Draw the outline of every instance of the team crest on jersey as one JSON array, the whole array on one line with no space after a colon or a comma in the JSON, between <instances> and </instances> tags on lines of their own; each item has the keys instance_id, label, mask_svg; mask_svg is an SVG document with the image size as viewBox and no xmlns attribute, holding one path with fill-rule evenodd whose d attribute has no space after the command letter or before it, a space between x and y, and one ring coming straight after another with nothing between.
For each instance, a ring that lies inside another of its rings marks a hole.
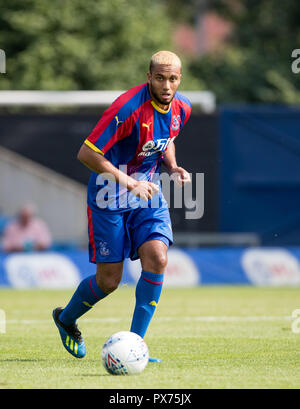
<instances>
[{"instance_id":1,"label":"team crest on jersey","mask_svg":"<svg viewBox=\"0 0 300 409\"><path fill-rule=\"evenodd\" d=\"M173 115L172 120L173 120L172 125L172 130L176 131L177 130L179 129L180 125L180 115Z\"/></svg>"},{"instance_id":2,"label":"team crest on jersey","mask_svg":"<svg viewBox=\"0 0 300 409\"><path fill-rule=\"evenodd\" d=\"M110 254L110 250L108 248L107 242L103 241L100 241L99 244L99 251L102 257L103 256L108 256Z\"/></svg>"}]
</instances>

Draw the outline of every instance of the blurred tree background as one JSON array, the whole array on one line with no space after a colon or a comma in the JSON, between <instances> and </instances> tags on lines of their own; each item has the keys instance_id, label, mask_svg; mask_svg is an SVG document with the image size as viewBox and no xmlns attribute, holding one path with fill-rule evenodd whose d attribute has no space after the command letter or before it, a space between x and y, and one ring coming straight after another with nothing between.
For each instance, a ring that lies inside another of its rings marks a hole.
<instances>
[{"instance_id":1,"label":"blurred tree background","mask_svg":"<svg viewBox=\"0 0 300 409\"><path fill-rule=\"evenodd\" d=\"M216 94L217 102L247 102L300 104L300 74L294 74L291 69L293 49L300 48L300 9L299 0L286 0L283 4L278 0L127 0L53 0L49 2L34 0L0 0L0 48L5 50L7 57L7 73L0 76L0 89L63 90L90 89L126 89L144 81L150 56L160 49L171 49L180 54L184 63L184 75L181 89L210 90ZM213 13L231 28L217 48L201 50L198 45L206 38L199 28L199 22L203 22L206 15ZM189 32L194 32L195 48L194 53L188 52L187 47L177 45L176 34L181 26L188 27Z\"/></svg>"},{"instance_id":2,"label":"blurred tree background","mask_svg":"<svg viewBox=\"0 0 300 409\"><path fill-rule=\"evenodd\" d=\"M191 62L190 68L194 75L204 79L206 86L216 93L220 102L254 102L300 104L300 76L293 73L291 69L292 60L291 55L293 49L300 48L300 4L298 0L287 0L283 2L276 0L246 0L240 1L214 0L206 3L207 7L214 10L232 25L232 31L224 45L223 49L210 55L206 55Z\"/></svg>"},{"instance_id":3,"label":"blurred tree background","mask_svg":"<svg viewBox=\"0 0 300 409\"><path fill-rule=\"evenodd\" d=\"M7 58L7 73L0 78L0 89L56 90L99 89L125 89L145 81L151 55L158 50L172 48L171 37L171 21L167 13L165 5L156 0L63 0L54 0L50 2L35 0L0 0L0 48L5 50Z\"/></svg>"}]
</instances>

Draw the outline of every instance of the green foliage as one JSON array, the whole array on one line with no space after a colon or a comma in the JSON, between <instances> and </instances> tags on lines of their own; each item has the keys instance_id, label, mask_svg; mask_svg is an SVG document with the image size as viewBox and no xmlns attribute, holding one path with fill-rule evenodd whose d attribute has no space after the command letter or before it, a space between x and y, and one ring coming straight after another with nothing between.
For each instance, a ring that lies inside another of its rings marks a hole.
<instances>
[{"instance_id":1,"label":"green foliage","mask_svg":"<svg viewBox=\"0 0 300 409\"><path fill-rule=\"evenodd\" d=\"M293 49L300 48L300 10L298 0L289 0L281 4L278 0L245 0L238 2L231 2L224 0L216 0L210 3L212 8L232 23L234 28L231 36L224 49L213 55L207 55L192 62L190 67L193 75L202 79L207 88L215 92L219 102L256 102L300 104L300 74L293 73L291 69L292 60L291 55Z\"/></svg>"},{"instance_id":2,"label":"green foliage","mask_svg":"<svg viewBox=\"0 0 300 409\"><path fill-rule=\"evenodd\" d=\"M209 0L184 0L184 2L181 0L162 0L166 5L168 13L171 17L173 21L186 23L189 24L193 24L198 14L200 14L207 9Z\"/></svg>"},{"instance_id":3,"label":"green foliage","mask_svg":"<svg viewBox=\"0 0 300 409\"><path fill-rule=\"evenodd\" d=\"M258 102L300 104L300 74L293 73L291 69L293 49L300 48L300 9L297 0L289 0L282 4L277 0L242 0L238 1L218 0L186 0L184 8L179 0L63 0L53 0L49 2L34 0L0 0L0 47L6 51L6 74L0 76L0 89L59 90L94 89L126 89L144 81L150 56L160 49L175 49L171 39L175 25L179 22L194 22L195 16L200 14L206 9L214 10L232 23L234 29L224 49L214 54L196 58L191 61L183 56L183 79L180 89L208 89L215 92L218 102Z\"/></svg>"},{"instance_id":4,"label":"green foliage","mask_svg":"<svg viewBox=\"0 0 300 409\"><path fill-rule=\"evenodd\" d=\"M145 81L149 60L152 54L160 49L172 49L170 30L171 22L167 15L164 5L155 0L108 0L53 0L49 2L34 0L0 0L0 48L5 50L7 58L7 73L0 78L0 89L63 90L90 89L124 89Z\"/></svg>"}]
</instances>

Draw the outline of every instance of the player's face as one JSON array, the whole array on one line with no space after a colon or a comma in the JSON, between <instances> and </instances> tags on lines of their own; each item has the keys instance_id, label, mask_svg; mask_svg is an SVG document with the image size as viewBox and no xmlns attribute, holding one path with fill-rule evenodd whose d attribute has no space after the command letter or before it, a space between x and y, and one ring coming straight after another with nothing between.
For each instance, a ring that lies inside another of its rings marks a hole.
<instances>
[{"instance_id":1,"label":"player's face","mask_svg":"<svg viewBox=\"0 0 300 409\"><path fill-rule=\"evenodd\" d=\"M150 88L151 96L159 105L168 106L174 97L180 83L181 77L181 68L177 66L157 64L152 68L152 72L147 74L148 82Z\"/></svg>"}]
</instances>

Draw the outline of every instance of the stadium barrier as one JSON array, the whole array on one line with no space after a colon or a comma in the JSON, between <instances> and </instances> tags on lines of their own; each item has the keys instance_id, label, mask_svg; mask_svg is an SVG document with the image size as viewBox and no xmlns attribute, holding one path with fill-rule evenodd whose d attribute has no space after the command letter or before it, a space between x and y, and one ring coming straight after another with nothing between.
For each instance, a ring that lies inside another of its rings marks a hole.
<instances>
[{"instance_id":1,"label":"stadium barrier","mask_svg":"<svg viewBox=\"0 0 300 409\"><path fill-rule=\"evenodd\" d=\"M299 188L300 182L300 132L300 106L285 106L247 105L223 106L219 116L219 190L218 194L219 218L219 231L230 233L255 232L258 236L262 245L286 247L300 243L300 214L299 210L300 192Z\"/></svg>"},{"instance_id":2,"label":"stadium barrier","mask_svg":"<svg viewBox=\"0 0 300 409\"><path fill-rule=\"evenodd\" d=\"M182 248L174 247L169 250L168 264L165 274L165 287L189 287L203 285L232 285L239 284L261 286L300 286L300 248L295 247L279 248L254 247L234 248ZM0 286L22 289L34 288L55 289L74 288L83 278L95 273L95 266L88 261L87 250L74 250L27 253L0 254ZM133 262L126 259L121 285L135 285L140 275L141 268L139 260Z\"/></svg>"}]
</instances>

